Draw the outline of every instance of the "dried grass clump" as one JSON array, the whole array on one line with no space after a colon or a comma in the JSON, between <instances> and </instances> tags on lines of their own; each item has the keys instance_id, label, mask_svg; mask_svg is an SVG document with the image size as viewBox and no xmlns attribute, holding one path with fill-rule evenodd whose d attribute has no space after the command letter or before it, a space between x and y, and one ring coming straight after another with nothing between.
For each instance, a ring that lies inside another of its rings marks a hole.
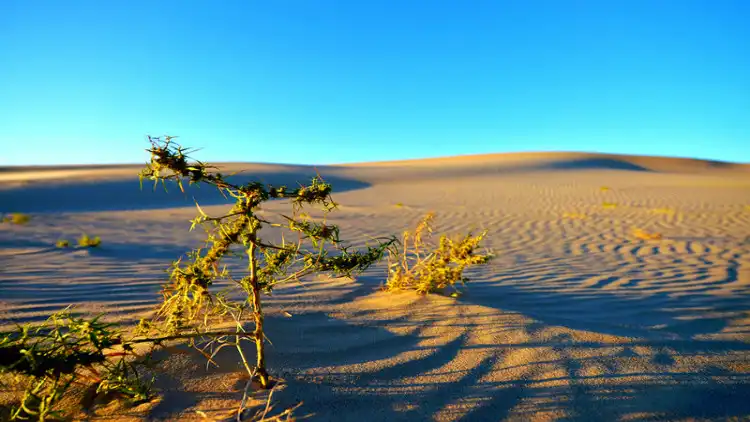
<instances>
[{"instance_id":1,"label":"dried grass clump","mask_svg":"<svg viewBox=\"0 0 750 422\"><path fill-rule=\"evenodd\" d=\"M0 221L4 223L9 223L19 225L27 224L31 219L30 215L19 213L11 213L11 214L4 216Z\"/></svg>"},{"instance_id":2,"label":"dried grass clump","mask_svg":"<svg viewBox=\"0 0 750 422\"><path fill-rule=\"evenodd\" d=\"M82 234L80 238L78 240L78 246L81 247L99 247L101 244L101 240L99 236L91 237L86 234Z\"/></svg>"},{"instance_id":3,"label":"dried grass clump","mask_svg":"<svg viewBox=\"0 0 750 422\"><path fill-rule=\"evenodd\" d=\"M663 238L663 234L656 232L648 232L641 229L637 228L633 230L633 236L640 240L659 240Z\"/></svg>"},{"instance_id":4,"label":"dried grass clump","mask_svg":"<svg viewBox=\"0 0 750 422\"><path fill-rule=\"evenodd\" d=\"M452 295L460 294L456 287L457 284L464 284L469 280L462 274L470 266L488 263L493 256L489 253L481 254L476 253L479 244L487 234L486 230L474 237L471 233L464 236L450 238L446 235L442 235L437 244L429 242L432 231L430 224L434 217L434 213L429 213L421 221L414 232L405 231L402 240L402 251L395 248L389 249L388 263L389 267L389 276L384 287L386 291L407 290L414 290L420 294L424 294L442 292L449 287L453 290Z\"/></svg>"}]
</instances>

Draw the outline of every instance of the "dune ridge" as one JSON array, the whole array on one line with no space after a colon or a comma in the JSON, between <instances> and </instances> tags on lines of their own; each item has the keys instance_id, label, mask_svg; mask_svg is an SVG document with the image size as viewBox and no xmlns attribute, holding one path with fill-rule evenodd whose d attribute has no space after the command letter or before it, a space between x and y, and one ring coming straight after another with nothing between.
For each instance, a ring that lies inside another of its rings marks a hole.
<instances>
[{"instance_id":1,"label":"dune ridge","mask_svg":"<svg viewBox=\"0 0 750 422\"><path fill-rule=\"evenodd\" d=\"M379 291L386 274L382 263L355 279L316 279L284 287L268 299L269 370L285 380L274 398L280 408L304 401L299 414L314 413L313 420L707 420L750 419L750 247L750 173L747 165L695 160L569 153L540 153L317 167L323 176L332 180L341 209L331 215L345 237L361 247L370 237L399 233L429 211L436 211L436 233L488 229L487 244L499 257L487 267L468 273L472 280L460 299ZM0 325L39 320L52 311L76 302L82 312L105 312L110 321L135 322L154 306L169 262L200 243L200 233L186 231L195 212L192 196L138 189L137 166L114 168L47 169L24 172L0 171L0 212L31 212L33 221L26 225L0 225ZM242 398L237 366L230 355L219 356L221 367L207 371L199 358L178 354L164 363L169 376L160 381L164 399L152 407L99 415L101 420L118 417L133 420L203 420L197 409L214 418L225 414ZM315 173L313 167L234 163L226 168L249 167L269 181L288 181ZM77 236L82 231L103 237L102 249L69 251L52 247L60 236ZM662 234L661 240L640 240L632 234L635 229ZM205 195L207 213L226 209L218 199ZM33 174L55 171L48 188ZM286 209L273 201L262 211L269 214ZM253 399L259 406L265 396L259 392Z\"/></svg>"},{"instance_id":2,"label":"dune ridge","mask_svg":"<svg viewBox=\"0 0 750 422\"><path fill-rule=\"evenodd\" d=\"M430 158L324 165L284 164L240 162L223 162L214 164L226 171L253 170L265 173L274 172L287 172L323 168L334 171L357 167L392 167L396 166L415 167L479 165L494 164L501 166L511 166L515 164L525 164L530 170L557 169L579 169L583 168L633 170L641 168L652 171L669 172L716 170L750 171L750 163L741 163L691 158L576 152L518 152L512 153L481 154ZM61 179L75 177L130 175L132 171L138 172L144 164L131 164L11 166L0 166L0 181L15 180L33 180L38 178L53 179Z\"/></svg>"}]
</instances>

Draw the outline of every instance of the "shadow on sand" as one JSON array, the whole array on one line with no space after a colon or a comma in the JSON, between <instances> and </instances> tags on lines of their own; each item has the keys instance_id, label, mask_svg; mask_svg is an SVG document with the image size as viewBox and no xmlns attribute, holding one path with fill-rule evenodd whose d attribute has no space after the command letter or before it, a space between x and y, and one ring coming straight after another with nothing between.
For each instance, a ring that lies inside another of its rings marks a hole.
<instances>
[{"instance_id":1,"label":"shadow on sand","mask_svg":"<svg viewBox=\"0 0 750 422\"><path fill-rule=\"evenodd\" d=\"M47 183L39 182L28 184L20 188L0 190L0 212L44 213L49 212L61 213L75 212L120 211L159 209L179 207L193 207L196 201L205 206L233 203L232 198L226 199L215 189L209 186L186 186L185 193L181 192L175 183L168 183L166 192L161 184L154 187L153 182L144 179L142 190L137 175L129 180L116 180L51 182ZM300 183L308 183L316 173L314 169L301 168L286 172L258 173L251 176L235 176L228 178L232 183L241 184L257 181L267 184L296 186ZM324 174L323 178L333 186L334 194L369 187L367 183L344 177L334 175L328 176Z\"/></svg>"},{"instance_id":2,"label":"shadow on sand","mask_svg":"<svg viewBox=\"0 0 750 422\"><path fill-rule=\"evenodd\" d=\"M384 316L381 309L361 309L367 323L353 323L332 317L320 310L299 313L292 318L266 316L267 333L273 343L266 351L271 374L285 379L286 386L273 397L277 410L304 403L298 414L314 413L312 420L362 421L427 420L439 419L469 421L556 417L564 420L679 419L721 420L750 418L750 375L746 371L750 349L748 342L699 340L697 336L720 332L728 322L720 318L690 319L697 305L709 303L714 311L746 308L745 296L719 297L699 292L674 298L657 291L634 298L607 293L595 288L574 293L562 290L534 291L522 287L526 281L544 286L579 282L571 275L549 274L550 280L527 279L512 272L492 274L489 281L475 281L458 301L433 308L413 305L404 316ZM99 282L66 283L58 269L48 268L46 273L3 274L0 295L40 311L76 301L104 302L115 312L117 305L147 307L158 300L159 280L164 280L163 265L133 270L133 261L121 262L117 257L133 255L126 245L114 245L111 250L92 250L90 256L98 260L88 275ZM206 375L241 372L231 349L219 357L221 368L205 371L205 360L195 355L189 363L181 355L174 358L187 365L184 379L164 381L163 400L152 410L151 419L169 418L206 400L239 400L242 392L229 392L212 384L200 391L194 389ZM351 286L318 286L317 291L326 301L320 304L331 309L376 291L383 278L363 275ZM628 342L576 341L565 331L546 338L534 335L549 328L559 328L628 337ZM478 342L472 338L474 332L519 332L528 340ZM438 347L424 345L437 336L429 330L439 324L452 333ZM142 246L142 257L179 252L166 245L154 245L152 250ZM531 318L510 318L502 324L487 316L522 314ZM455 318L445 319L458 307L477 309ZM13 282L18 275L28 275L45 282ZM402 327L411 334L397 335L385 328ZM724 283L733 283L738 275L730 270ZM598 373L586 372L592 365L605 368ZM467 355L476 356L478 361L462 364ZM572 309L578 311L574 318L563 318ZM699 364L685 366L685 358ZM429 310L430 316L412 317ZM49 299L37 297L41 289ZM617 366L620 361L629 362L625 368ZM514 354L533 358L511 358ZM732 360L735 367L723 363Z\"/></svg>"},{"instance_id":3,"label":"shadow on sand","mask_svg":"<svg viewBox=\"0 0 750 422\"><path fill-rule=\"evenodd\" d=\"M475 285L456 304L441 305L426 318L384 317L375 310L362 309L370 321L363 325L333 318L323 311L304 312L291 318L267 316L266 328L273 345L268 345L267 358L271 373L286 380L284 388L274 395L274 406L279 410L304 402L297 414L314 414L311 420L362 421L362 410L367 410L366 420L379 421L441 419L469 421L478 420L531 419L553 414L566 420L607 420L659 418L665 420L700 418L716 420L750 417L750 374L711 364L688 370L675 357L687 357L701 361L717 355L750 355L750 344L730 341L702 341L689 338L707 328L674 334L682 337L649 336L648 328L638 328L639 337L622 344L596 341L575 342L563 335L542 339L534 338L533 333L555 326L622 335L615 324L590 323L585 319L564 322L551 312L537 312L532 319L515 319L501 325L483 315L516 310L526 315L531 306L523 301L546 300L537 293L527 298L507 285ZM13 299L24 299L25 305L41 307L82 299L104 302L115 308L117 303L146 306L156 300L158 287L153 273L130 274L125 268L103 270L110 277L106 283L62 284L25 282L12 291ZM162 379L162 400L151 412L150 419L171 418L206 400L240 400L242 393L213 387L196 390L192 385L203 385L206 376L241 372L234 350L226 349L216 358L222 366L206 371L203 357L175 355L176 363L190 368L179 373L182 379ZM352 289L322 286L316 290L324 297L334 297L330 304L347 302L375 291L382 280L376 277L362 277ZM470 338L475 331L522 332L529 334L529 341L478 343ZM428 329L439 323L456 334L436 348L424 344L432 338ZM548 300L567 301L569 306L588 308L598 299L553 293ZM448 321L441 317L461 305L482 305L486 309ZM612 364L611 358L639 359L645 363L641 370L624 372ZM581 370L588 364L612 365L602 374L590 374ZM34 297L37 289L54 290L54 304ZM465 368L460 363L468 351L481 359ZM407 327L412 334L398 336L384 327ZM535 359L509 361L508 357L515 353L535 355ZM518 377L503 377L508 371L519 371ZM677 300L658 307L680 307ZM408 360L392 358L415 352ZM109 260L106 253L96 251L95 256ZM545 356L545 349L558 351L554 356ZM643 348L660 352L644 356ZM424 312L425 308L418 306L408 312ZM671 319L681 317L680 312L669 314ZM722 301L715 306L737 306ZM254 393L260 401L265 393ZM252 346L247 345L248 353L253 356ZM372 370L372 362L382 362ZM612 357L613 349L622 349Z\"/></svg>"},{"instance_id":4,"label":"shadow on sand","mask_svg":"<svg viewBox=\"0 0 750 422\"><path fill-rule=\"evenodd\" d=\"M750 342L698 340L695 336L718 333L727 322L716 318L688 321L692 307L707 297L675 298L664 297L642 298L646 301L655 300L641 327L632 321L620 321L603 311L621 299L600 293L592 296L552 293L546 297L538 293L527 294L510 286L489 285L485 287L473 286L456 304L479 305L502 312L515 311L535 318L527 322L489 325L481 315L465 315L470 321L449 323L459 335L437 348L421 346L429 338L423 330L426 326L447 322L438 318L421 320L376 318L365 327L353 326L319 315L319 321L296 326L294 320L269 321L269 332L281 332L282 343L276 348L269 348L270 362L295 368L297 375L278 397L281 406L291 406L302 400L311 405L301 408L315 413L314 420L361 420L360 409L376 409L378 414L368 415L368 420L431 420L438 417L448 420L503 420L511 416L522 421L553 414L566 420L618 420L625 418L672 420L695 418L713 420L750 417L750 402L742 398L750 394L750 375L739 368L750 364ZM535 340L533 334L554 327L631 337L629 342L575 341L566 333ZM474 331L519 331L527 333L531 340L514 343L477 343L468 339ZM545 303L564 302L570 307L591 310L591 314L575 320L560 318L553 309L544 312ZM387 364L376 370L351 371L361 365L416 351L426 352L421 356ZM364 278L365 284L337 298L335 302L345 302L375 291L379 280ZM684 357L701 363L716 356L724 356L738 364L737 370L721 364L702 364L692 369L685 368ZM747 303L741 298L714 298L715 309L737 309ZM453 368L466 352L481 355L481 361L464 370ZM380 328L394 325L410 326L415 334L403 336L394 335ZM494 373L516 370L522 375L507 381L492 381ZM642 363L640 370L618 368L613 358ZM506 363L508 356L516 353L538 357L521 363ZM300 350L295 344L314 337L317 352ZM590 364L608 367L603 373L592 374L582 370ZM330 354L323 352L325 341L338 344ZM345 366L350 368L342 372L314 369ZM452 381L431 380L429 374L448 376ZM545 357L544 350L557 350L555 357ZM656 320L660 328L648 327ZM469 406L470 410L461 410L461 403ZM434 314L451 314L449 309ZM304 375L312 369L316 376ZM620 306L631 306L624 299Z\"/></svg>"}]
</instances>

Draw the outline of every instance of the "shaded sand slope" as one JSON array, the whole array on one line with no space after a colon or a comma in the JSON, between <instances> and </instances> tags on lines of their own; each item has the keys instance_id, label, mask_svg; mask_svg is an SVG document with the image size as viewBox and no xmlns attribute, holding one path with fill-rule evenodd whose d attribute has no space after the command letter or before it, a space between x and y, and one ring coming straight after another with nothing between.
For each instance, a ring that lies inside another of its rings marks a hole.
<instances>
[{"instance_id":1,"label":"shaded sand slope","mask_svg":"<svg viewBox=\"0 0 750 422\"><path fill-rule=\"evenodd\" d=\"M437 211L436 232L488 228L488 244L499 257L490 265L472 273L472 283L460 299L382 293L377 289L386 276L382 264L354 280L309 280L304 286L286 286L268 299L269 366L286 381L273 397L280 409L304 401L300 414L314 413L314 420L721 420L750 418L750 203L750 173L746 165L663 158L547 153L502 155L320 167L321 174L340 188L335 198L342 208L331 216L346 238L361 246L368 237L402 232L429 210ZM192 200L171 187L169 196L139 190L135 167L1 172L0 211L32 211L33 221L25 226L0 225L0 324L35 320L72 302L85 312L107 312L107 318L130 323L147 314L155 302L169 262L199 242L199 233L186 232L194 211ZM171 376L162 378L163 400L151 407L117 413L136 419L200 420L196 409L217 417L223 415L240 401L241 373L231 354L220 356L222 367L206 371L202 360L176 354L164 364ZM81 231L102 236L101 250L66 251L49 248L61 236L77 236ZM311 167L248 165L271 182L315 174ZM632 234L635 228L663 234L661 240L641 241ZM268 215L287 209L281 203L263 206ZM215 204L204 209L218 214L224 207ZM95 198L104 191L116 192L102 201ZM45 171L58 174L42 181ZM265 395L259 392L254 397L259 404ZM217 197L200 198L218 204Z\"/></svg>"},{"instance_id":2,"label":"shaded sand slope","mask_svg":"<svg viewBox=\"0 0 750 422\"><path fill-rule=\"evenodd\" d=\"M735 174L744 179L750 174L750 165L707 161L703 160L576 153L517 153L358 164L322 167L290 165L227 163L220 165L222 171L236 175L230 178L235 184L256 180L266 183L295 185L299 181L308 180L322 170L326 179L336 187L337 192L364 188L374 184L382 184L448 179L501 176L567 171L622 171L694 174L731 177ZM29 212L109 211L166 208L192 205L194 199L204 204L219 204L225 201L222 196L208 189L188 188L187 193L165 192L161 185L155 187L147 180L141 185L136 176L142 166L137 165L107 166L52 166L0 167L0 211ZM741 186L745 181L737 181Z\"/></svg>"},{"instance_id":3,"label":"shaded sand slope","mask_svg":"<svg viewBox=\"0 0 750 422\"><path fill-rule=\"evenodd\" d=\"M144 180L142 187L137 175L142 167L130 165L107 169L53 168L35 171L28 169L16 172L0 171L0 183L6 186L0 189L0 211L12 209L17 212L52 212L113 211L166 208L192 206L195 200L207 205L226 203L226 199L215 190L186 185L186 192L182 193L176 185L167 186L166 192L161 183L155 186L152 181ZM225 164L221 169L229 174L245 170L227 178L234 183L241 184L256 180L266 183L296 185L297 181L307 181L316 174L316 169L309 166L251 165ZM366 187L367 183L331 174L326 178L341 191Z\"/></svg>"}]
</instances>

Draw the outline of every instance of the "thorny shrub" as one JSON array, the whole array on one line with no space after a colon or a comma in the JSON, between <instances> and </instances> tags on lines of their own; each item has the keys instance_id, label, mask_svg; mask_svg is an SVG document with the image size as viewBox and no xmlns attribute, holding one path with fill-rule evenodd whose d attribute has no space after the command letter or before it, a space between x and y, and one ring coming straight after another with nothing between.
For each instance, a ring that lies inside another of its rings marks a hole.
<instances>
[{"instance_id":1,"label":"thorny shrub","mask_svg":"<svg viewBox=\"0 0 750 422\"><path fill-rule=\"evenodd\" d=\"M305 276L323 273L349 277L364 270L382 258L386 249L395 242L395 238L384 239L362 251L351 250L340 238L339 228L323 219L318 221L300 216L301 210L308 206L317 206L325 215L337 207L330 195L333 188L318 175L308 184L295 187L264 185L258 182L236 184L212 167L198 161L191 162L188 150L176 144L173 137L157 138L149 136L151 161L140 173L141 181L148 179L158 183L175 182L183 193L184 183L210 185L226 197L234 200L234 204L226 214L212 217L206 214L196 202L199 214L192 222L191 230L202 225L207 233L205 247L193 250L186 261L178 260L173 263L169 281L163 288L163 301L155 318L141 323L143 333L155 329L167 334L190 337L192 345L211 361L217 352L224 347L234 347L252 380L256 376L262 388L270 388L271 384L265 363L265 342L262 294L269 293L280 284L300 280ZM272 221L258 212L261 204L270 200L286 200L292 211ZM296 241L289 243L282 234L281 242L275 243L260 236L264 226L296 235ZM246 269L238 274L229 271L224 261L228 258L245 256ZM248 363L240 343L244 340L254 343L256 350L255 366ZM230 289L218 290L217 281L230 281ZM253 324L252 330L245 329L248 322ZM223 329L228 321L232 329ZM208 340L201 344L194 339Z\"/></svg>"},{"instance_id":2,"label":"thorny shrub","mask_svg":"<svg viewBox=\"0 0 750 422\"><path fill-rule=\"evenodd\" d=\"M86 389L82 404L86 407L101 399L123 399L132 404L144 402L152 397L151 380L145 380L139 375L137 367L147 359L135 353L131 343L125 342L120 332L115 325L101 322L98 317L91 319L77 317L68 309L52 314L46 322L35 327L29 325L19 326L15 331L0 333L0 373L11 376L14 382L23 386L25 391L19 403L6 411L5 416L0 409L0 417L6 417L10 420L56 420L69 416L59 405L62 398L74 387Z\"/></svg>"}]
</instances>

